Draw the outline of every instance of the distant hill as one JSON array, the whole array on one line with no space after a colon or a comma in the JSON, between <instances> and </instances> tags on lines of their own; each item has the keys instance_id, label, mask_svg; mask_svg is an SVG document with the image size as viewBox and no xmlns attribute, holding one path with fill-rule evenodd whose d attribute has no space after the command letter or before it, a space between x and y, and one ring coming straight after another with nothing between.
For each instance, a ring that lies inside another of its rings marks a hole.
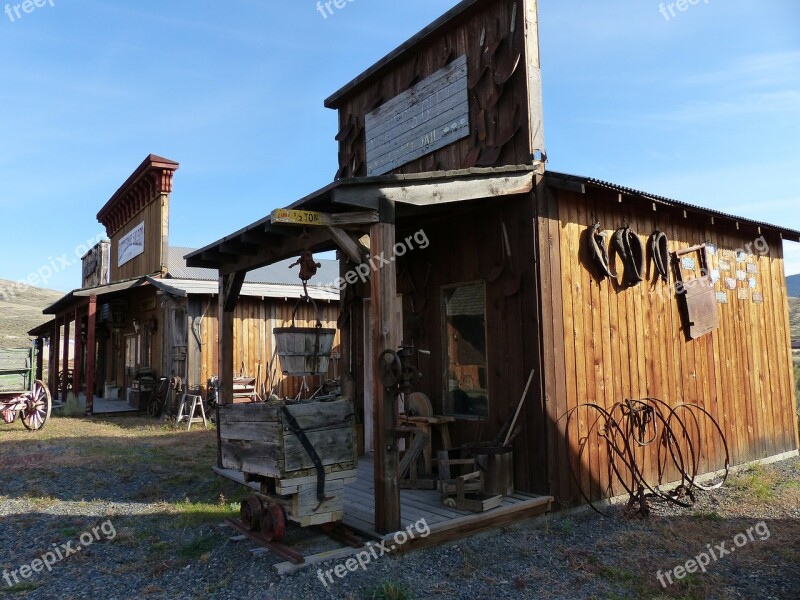
<instances>
[{"instance_id":1,"label":"distant hill","mask_svg":"<svg viewBox=\"0 0 800 600\"><path fill-rule=\"evenodd\" d=\"M800 298L800 274L787 277L788 295L791 297Z\"/></svg>"},{"instance_id":2,"label":"distant hill","mask_svg":"<svg viewBox=\"0 0 800 600\"><path fill-rule=\"evenodd\" d=\"M32 287L27 287L23 290L18 289L15 283L0 279L0 348L9 348L26 347L30 344L27 332L37 326L46 322L48 318L42 314L42 310L62 297L63 293L57 291Z\"/></svg>"},{"instance_id":3,"label":"distant hill","mask_svg":"<svg viewBox=\"0 0 800 600\"><path fill-rule=\"evenodd\" d=\"M792 343L800 343L800 298L789 298L789 305L791 325Z\"/></svg>"}]
</instances>

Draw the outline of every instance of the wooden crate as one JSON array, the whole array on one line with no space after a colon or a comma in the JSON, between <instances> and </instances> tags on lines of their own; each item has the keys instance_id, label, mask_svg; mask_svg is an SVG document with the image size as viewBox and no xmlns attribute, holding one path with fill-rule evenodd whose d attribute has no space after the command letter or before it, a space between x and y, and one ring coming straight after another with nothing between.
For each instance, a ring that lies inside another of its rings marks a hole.
<instances>
[{"instance_id":1,"label":"wooden crate","mask_svg":"<svg viewBox=\"0 0 800 600\"><path fill-rule=\"evenodd\" d=\"M282 486L292 486L287 480L316 476L314 465L297 435L289 429L279 405L260 404L237 404L221 406L219 424L223 467L247 474L280 480ZM357 465L357 451L354 414L351 400L344 399L331 402L303 402L289 405L289 410L306 434L319 456L325 469L326 479L331 475L346 473L340 478L347 478L347 472L355 470Z\"/></svg>"}]
</instances>

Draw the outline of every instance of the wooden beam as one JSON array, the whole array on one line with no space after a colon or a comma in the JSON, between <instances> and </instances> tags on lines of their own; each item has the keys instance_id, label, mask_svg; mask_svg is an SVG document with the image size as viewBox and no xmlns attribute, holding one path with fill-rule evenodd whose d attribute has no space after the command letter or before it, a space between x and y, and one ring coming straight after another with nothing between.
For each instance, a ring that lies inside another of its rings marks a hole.
<instances>
[{"instance_id":1,"label":"wooden beam","mask_svg":"<svg viewBox=\"0 0 800 600\"><path fill-rule=\"evenodd\" d=\"M331 226L327 228L331 237L336 244L353 263L360 264L366 259L366 255L369 253L369 249L364 247L359 241L358 238L352 237L345 231L338 227Z\"/></svg>"},{"instance_id":2,"label":"wooden beam","mask_svg":"<svg viewBox=\"0 0 800 600\"><path fill-rule=\"evenodd\" d=\"M74 340L73 380L73 390L76 396L79 396L81 388L81 379L80 375L82 370L83 348L83 340L81 334L81 326L82 316L79 309L76 309L74 316L75 329Z\"/></svg>"},{"instance_id":3,"label":"wooden beam","mask_svg":"<svg viewBox=\"0 0 800 600\"><path fill-rule=\"evenodd\" d=\"M363 211L361 212L337 213L331 215L331 224L335 226L366 225L380 222L379 213L376 211Z\"/></svg>"},{"instance_id":4,"label":"wooden beam","mask_svg":"<svg viewBox=\"0 0 800 600\"><path fill-rule=\"evenodd\" d=\"M36 368L35 379L39 380L43 380L43 362L44 364L43 349L44 345L42 336L40 334L36 340L35 344L36 352Z\"/></svg>"},{"instance_id":5,"label":"wooden beam","mask_svg":"<svg viewBox=\"0 0 800 600\"><path fill-rule=\"evenodd\" d=\"M519 175L475 176L443 181L426 183L419 180L404 186L360 186L356 188L338 188L333 190L332 199L334 203L365 207L375 206L383 200L415 206L429 206L529 193L533 188L534 172L527 172Z\"/></svg>"},{"instance_id":6,"label":"wooden beam","mask_svg":"<svg viewBox=\"0 0 800 600\"><path fill-rule=\"evenodd\" d=\"M376 532L385 533L400 530L400 501L398 475L399 461L398 442L395 436L397 416L395 395L385 390L376 372L373 380L375 451L375 522ZM392 262L379 268L371 278L371 298L370 307L373 325L372 336L372 347L376 355L386 349L397 350L401 340L395 339L395 326L392 321L398 313L396 275L396 263ZM374 224L370 229L371 255L391 256L395 244L394 205L387 201L381 217L393 222Z\"/></svg>"},{"instance_id":7,"label":"wooden beam","mask_svg":"<svg viewBox=\"0 0 800 600\"><path fill-rule=\"evenodd\" d=\"M96 340L96 313L97 297L92 295L89 299L87 330L87 350L86 373L86 414L93 414L93 401L95 381Z\"/></svg>"},{"instance_id":8,"label":"wooden beam","mask_svg":"<svg viewBox=\"0 0 800 600\"><path fill-rule=\"evenodd\" d=\"M226 312L233 312L238 302L239 296L247 273L243 271L239 271L234 273L226 275L220 278L220 302L222 306L222 310Z\"/></svg>"},{"instance_id":9,"label":"wooden beam","mask_svg":"<svg viewBox=\"0 0 800 600\"><path fill-rule=\"evenodd\" d=\"M234 314L246 273L242 271L226 275L221 275L219 279L219 297L218 352L219 404L223 405L233 403L234 351Z\"/></svg>"},{"instance_id":10,"label":"wooden beam","mask_svg":"<svg viewBox=\"0 0 800 600\"><path fill-rule=\"evenodd\" d=\"M216 267L223 275L240 271L250 271L285 259L299 256L302 251L309 250L316 252L323 250L335 250L335 245L332 241L327 228L311 228L306 231L306 236L299 229L296 235L281 237L280 242L261 246L258 251L248 254L226 257L219 257Z\"/></svg>"},{"instance_id":11,"label":"wooden beam","mask_svg":"<svg viewBox=\"0 0 800 600\"><path fill-rule=\"evenodd\" d=\"M69 361L70 335L70 321L68 316L64 316L64 326L63 343L62 370L66 373L68 370ZM66 402L67 398L67 391L68 381L66 376L60 379L60 397L62 402Z\"/></svg>"},{"instance_id":12,"label":"wooden beam","mask_svg":"<svg viewBox=\"0 0 800 600\"><path fill-rule=\"evenodd\" d=\"M53 395L59 394L59 381L58 377L59 369L60 343L60 318L56 315L54 323L54 329L53 334L50 340L50 349L51 361L48 376L48 385Z\"/></svg>"},{"instance_id":13,"label":"wooden beam","mask_svg":"<svg viewBox=\"0 0 800 600\"><path fill-rule=\"evenodd\" d=\"M546 184L550 187L557 189L573 192L581 194L585 194L585 185L579 182L550 175L546 175ZM622 195L620 194L619 199L621 203L622 200Z\"/></svg>"}]
</instances>

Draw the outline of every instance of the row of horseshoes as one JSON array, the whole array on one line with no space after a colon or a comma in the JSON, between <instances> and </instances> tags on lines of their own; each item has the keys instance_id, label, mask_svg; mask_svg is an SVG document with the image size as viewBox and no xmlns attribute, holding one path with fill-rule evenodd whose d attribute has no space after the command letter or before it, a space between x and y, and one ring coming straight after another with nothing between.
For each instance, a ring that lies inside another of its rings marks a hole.
<instances>
[{"instance_id":1,"label":"row of horseshoes","mask_svg":"<svg viewBox=\"0 0 800 600\"><path fill-rule=\"evenodd\" d=\"M644 280L645 270L645 247L640 237L629 226L623 226L612 235L611 246L621 258L624 266L624 280L631 286L637 285ZM618 279L619 275L613 272L607 244L607 234L603 231L600 223L596 223L589 229L589 241L592 258L604 278ZM669 281L669 259L668 238L664 232L655 230L648 240L649 251L652 257L656 270L661 278L665 283Z\"/></svg>"}]
</instances>

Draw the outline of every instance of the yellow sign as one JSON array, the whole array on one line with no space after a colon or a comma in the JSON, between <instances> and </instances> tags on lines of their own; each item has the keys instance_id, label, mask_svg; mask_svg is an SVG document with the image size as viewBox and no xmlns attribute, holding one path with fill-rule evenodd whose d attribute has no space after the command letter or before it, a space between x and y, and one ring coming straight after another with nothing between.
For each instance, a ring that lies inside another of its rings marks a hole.
<instances>
[{"instance_id":1,"label":"yellow sign","mask_svg":"<svg viewBox=\"0 0 800 600\"><path fill-rule=\"evenodd\" d=\"M311 211L283 209L277 209L271 213L271 223L308 226L327 226L331 225L331 218L329 214Z\"/></svg>"}]
</instances>

